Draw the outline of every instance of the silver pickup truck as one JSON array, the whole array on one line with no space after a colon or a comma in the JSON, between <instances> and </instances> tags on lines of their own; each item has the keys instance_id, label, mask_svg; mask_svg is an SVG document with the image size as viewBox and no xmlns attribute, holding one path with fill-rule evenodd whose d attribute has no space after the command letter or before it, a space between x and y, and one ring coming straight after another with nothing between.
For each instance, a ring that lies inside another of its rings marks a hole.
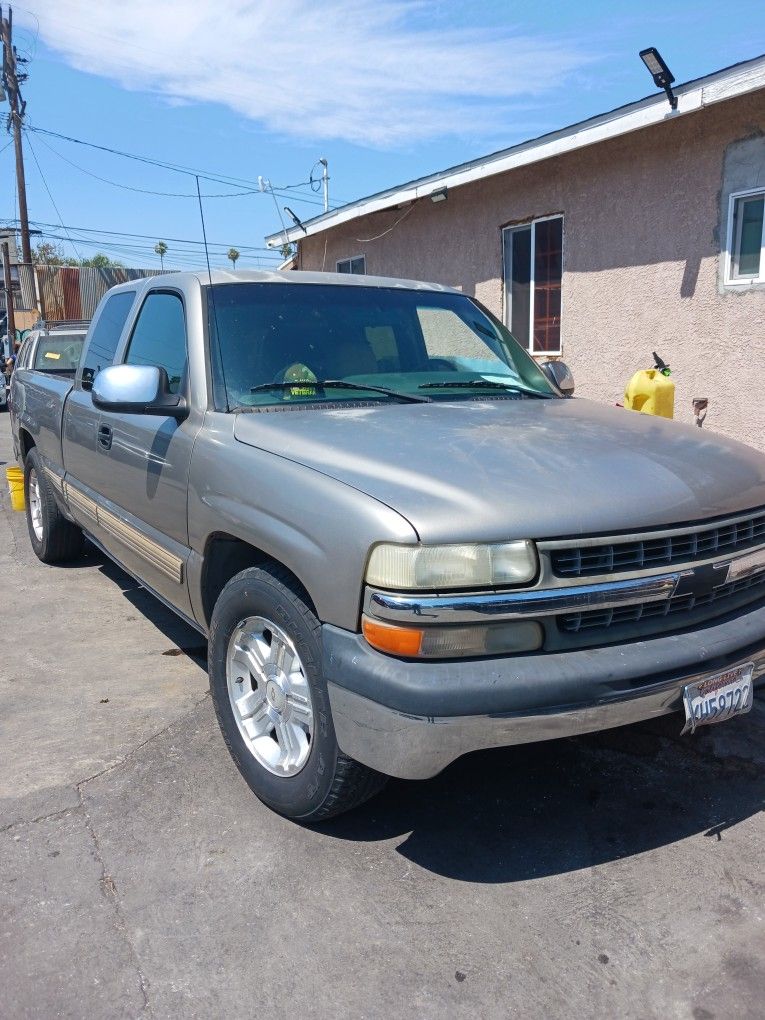
<instances>
[{"instance_id":1,"label":"silver pickup truck","mask_svg":"<svg viewBox=\"0 0 765 1020\"><path fill-rule=\"evenodd\" d=\"M25 468L29 536L37 556L47 564L75 558L88 538L209 639L209 677L220 728L235 762L256 796L285 816L312 822L355 806L377 790L387 775L413 779L432 777L465 752L586 732L678 711L685 731L748 711L754 685L765 678L765 458L750 448L691 427L571 397L572 381L560 363L539 367L476 300L448 288L398 280L313 273L178 273L115 287L101 302L73 377L21 368L13 375L12 414L17 456Z\"/></svg>"}]
</instances>

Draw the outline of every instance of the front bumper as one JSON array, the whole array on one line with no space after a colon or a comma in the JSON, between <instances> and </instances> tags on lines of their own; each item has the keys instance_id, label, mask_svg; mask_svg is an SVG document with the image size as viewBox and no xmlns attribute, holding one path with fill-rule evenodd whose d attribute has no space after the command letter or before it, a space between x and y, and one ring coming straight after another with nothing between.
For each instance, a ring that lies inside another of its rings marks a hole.
<instances>
[{"instance_id":1,"label":"front bumper","mask_svg":"<svg viewBox=\"0 0 765 1020\"><path fill-rule=\"evenodd\" d=\"M682 687L736 665L754 662L754 684L765 682L765 606L732 619L690 631L622 645L516 657L440 662L399 660L374 651L361 636L327 625L323 628L324 666L337 741L343 753L385 774L408 779L424 779L436 775L459 756L475 750L545 740L619 726L682 709Z\"/></svg>"}]
</instances>

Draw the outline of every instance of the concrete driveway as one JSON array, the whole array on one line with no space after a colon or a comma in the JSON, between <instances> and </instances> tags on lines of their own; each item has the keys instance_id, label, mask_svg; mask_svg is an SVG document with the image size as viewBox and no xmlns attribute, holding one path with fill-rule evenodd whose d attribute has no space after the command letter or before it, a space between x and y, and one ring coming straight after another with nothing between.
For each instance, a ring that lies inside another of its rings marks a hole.
<instances>
[{"instance_id":1,"label":"concrete driveway","mask_svg":"<svg viewBox=\"0 0 765 1020\"><path fill-rule=\"evenodd\" d=\"M77 567L44 567L32 556L23 515L11 513L5 486L0 497L0 585L4 640L0 666L0 1012L3 1017L264 1017L601 1017L760 1018L765 994L765 706L760 695L750 716L680 739L677 718L579 739L474 755L426 784L391 783L383 794L353 814L309 830L280 819L253 798L228 758L211 710L201 639L95 551ZM0 462L11 460L7 416L0 417Z\"/></svg>"}]
</instances>

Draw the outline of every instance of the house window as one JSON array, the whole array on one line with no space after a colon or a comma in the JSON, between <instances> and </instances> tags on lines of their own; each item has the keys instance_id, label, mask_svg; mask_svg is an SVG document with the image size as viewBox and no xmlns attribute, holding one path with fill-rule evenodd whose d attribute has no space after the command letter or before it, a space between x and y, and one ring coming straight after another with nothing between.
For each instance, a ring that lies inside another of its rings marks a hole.
<instances>
[{"instance_id":1,"label":"house window","mask_svg":"<svg viewBox=\"0 0 765 1020\"><path fill-rule=\"evenodd\" d=\"M523 225L505 228L503 234L505 301L506 323L517 340L532 353L561 353L561 304L563 216L556 216L536 220Z\"/></svg>"},{"instance_id":2,"label":"house window","mask_svg":"<svg viewBox=\"0 0 765 1020\"><path fill-rule=\"evenodd\" d=\"M730 197L726 282L730 285L746 285L765 282L765 189L734 194Z\"/></svg>"},{"instance_id":3,"label":"house window","mask_svg":"<svg viewBox=\"0 0 765 1020\"><path fill-rule=\"evenodd\" d=\"M366 274L365 256L360 256L336 262L336 269L338 273L345 273L357 275L362 275Z\"/></svg>"}]
</instances>

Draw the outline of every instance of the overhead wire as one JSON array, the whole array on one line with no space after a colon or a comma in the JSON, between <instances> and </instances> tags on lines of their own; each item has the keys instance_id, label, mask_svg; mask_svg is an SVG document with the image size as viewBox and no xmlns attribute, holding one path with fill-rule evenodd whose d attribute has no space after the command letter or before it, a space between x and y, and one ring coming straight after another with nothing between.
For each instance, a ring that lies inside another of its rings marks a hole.
<instances>
[{"instance_id":1,"label":"overhead wire","mask_svg":"<svg viewBox=\"0 0 765 1020\"><path fill-rule=\"evenodd\" d=\"M82 173L101 182L127 191L160 197L175 198L195 198L195 194L187 193L168 192L143 188L118 182L98 175L74 162L54 148L42 138L38 140L55 155L70 166ZM206 194L204 198L221 198L240 197L257 193L260 189L251 189L234 192Z\"/></svg>"},{"instance_id":2,"label":"overhead wire","mask_svg":"<svg viewBox=\"0 0 765 1020\"><path fill-rule=\"evenodd\" d=\"M70 224L67 229L77 232L143 239L156 241L155 235L141 234L122 231L75 226ZM179 238L170 236L163 236L163 240L201 246L203 241L196 239ZM238 243L233 246L240 250L250 250L266 252L272 252L272 249L263 246L249 245ZM38 227L60 227L60 224L53 224L43 221L29 220L32 225ZM231 247L230 242L208 242L211 247Z\"/></svg>"},{"instance_id":3,"label":"overhead wire","mask_svg":"<svg viewBox=\"0 0 765 1020\"><path fill-rule=\"evenodd\" d=\"M412 212L415 207L415 202L405 210L405 211L391 226L382 232L372 237L363 239L356 238L357 243L370 243L378 240L389 234Z\"/></svg>"},{"instance_id":4,"label":"overhead wire","mask_svg":"<svg viewBox=\"0 0 765 1020\"><path fill-rule=\"evenodd\" d=\"M190 167L132 153L80 139L33 125L27 122L26 130L56 138L65 141L154 166L200 179L243 189L249 189L253 192L259 192L263 190L260 182L195 169ZM310 180L294 184L278 185L273 188L276 192L297 190L310 187Z\"/></svg>"},{"instance_id":5,"label":"overhead wire","mask_svg":"<svg viewBox=\"0 0 765 1020\"><path fill-rule=\"evenodd\" d=\"M68 232L63 226L63 218L54 199L40 165L34 148L30 139L27 139L29 146L31 152L39 174L43 184L64 231L69 236ZM69 241L78 259L81 258L76 246L70 236Z\"/></svg>"}]
</instances>

